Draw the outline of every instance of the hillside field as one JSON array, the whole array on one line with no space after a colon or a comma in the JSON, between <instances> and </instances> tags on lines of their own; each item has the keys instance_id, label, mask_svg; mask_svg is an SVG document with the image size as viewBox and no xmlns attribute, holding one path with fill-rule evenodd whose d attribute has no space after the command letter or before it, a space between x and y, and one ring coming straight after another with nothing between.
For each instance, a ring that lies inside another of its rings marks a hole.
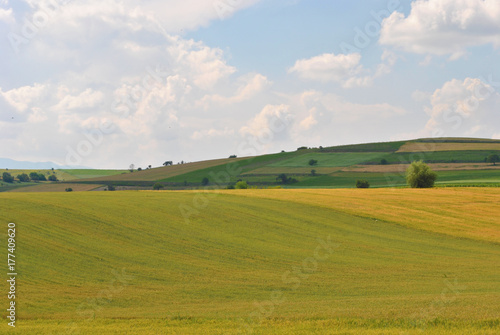
<instances>
[{"instance_id":1,"label":"hillside field","mask_svg":"<svg viewBox=\"0 0 500 335\"><path fill-rule=\"evenodd\" d=\"M349 189L182 191L153 191L38 193L0 193L0 218L5 242L8 222L16 223L16 257L18 270L17 331L21 334L288 334L498 334L500 330L500 285L498 279L500 259L500 190L496 188L441 188L423 190L401 189ZM8 332L4 309L0 333ZM0 300L4 307L8 302L5 293Z\"/></svg>"}]
</instances>

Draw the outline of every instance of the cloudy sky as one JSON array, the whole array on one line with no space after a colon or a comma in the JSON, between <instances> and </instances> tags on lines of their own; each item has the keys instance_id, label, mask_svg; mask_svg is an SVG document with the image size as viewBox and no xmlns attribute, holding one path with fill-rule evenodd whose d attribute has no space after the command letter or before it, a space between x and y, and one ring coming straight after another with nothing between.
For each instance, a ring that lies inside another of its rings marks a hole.
<instances>
[{"instance_id":1,"label":"cloudy sky","mask_svg":"<svg viewBox=\"0 0 500 335\"><path fill-rule=\"evenodd\" d=\"M328 146L342 144L446 136L500 138L500 1L496 0L211 0L16 0L0 0L0 157L18 160L51 161L64 165L80 165L98 168L127 168L132 162L136 166L159 165L166 160L189 161L226 157L233 154L241 156L293 150L300 146Z\"/></svg>"}]
</instances>

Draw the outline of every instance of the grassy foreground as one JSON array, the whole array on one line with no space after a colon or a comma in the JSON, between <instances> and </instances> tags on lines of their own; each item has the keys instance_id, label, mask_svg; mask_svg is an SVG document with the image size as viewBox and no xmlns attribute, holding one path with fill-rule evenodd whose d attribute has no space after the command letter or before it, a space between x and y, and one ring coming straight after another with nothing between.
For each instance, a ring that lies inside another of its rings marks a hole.
<instances>
[{"instance_id":1,"label":"grassy foreground","mask_svg":"<svg viewBox=\"0 0 500 335\"><path fill-rule=\"evenodd\" d=\"M2 193L0 219L6 249L7 221L17 224L18 308L17 332L24 334L249 334L498 334L500 330L498 266L500 260L499 189L486 189L447 189L419 190L399 189L355 190L237 190L216 193L164 192ZM4 312L0 333L10 333ZM4 307L9 302L3 294L0 302Z\"/></svg>"}]
</instances>

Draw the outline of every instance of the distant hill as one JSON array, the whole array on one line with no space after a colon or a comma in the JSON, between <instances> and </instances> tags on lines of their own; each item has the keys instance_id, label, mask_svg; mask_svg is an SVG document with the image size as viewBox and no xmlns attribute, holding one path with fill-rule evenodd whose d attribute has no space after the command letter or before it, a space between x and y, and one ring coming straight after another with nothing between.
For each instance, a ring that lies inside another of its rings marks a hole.
<instances>
[{"instance_id":1,"label":"distant hill","mask_svg":"<svg viewBox=\"0 0 500 335\"><path fill-rule=\"evenodd\" d=\"M50 161L46 162L38 162L22 161L18 161L7 158L0 158L0 168L3 169L7 168L10 169L50 169L54 168L54 169L83 168L87 168L89 167L77 166L68 166L60 165Z\"/></svg>"}]
</instances>

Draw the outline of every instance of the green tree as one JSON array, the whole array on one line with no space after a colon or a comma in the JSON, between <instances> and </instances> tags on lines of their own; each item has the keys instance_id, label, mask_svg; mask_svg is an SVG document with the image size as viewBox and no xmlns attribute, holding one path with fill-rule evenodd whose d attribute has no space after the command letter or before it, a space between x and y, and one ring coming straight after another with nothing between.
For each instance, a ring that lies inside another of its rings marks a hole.
<instances>
[{"instance_id":1,"label":"green tree","mask_svg":"<svg viewBox=\"0 0 500 335\"><path fill-rule=\"evenodd\" d=\"M311 176L316 176L317 174L316 175L316 171L317 170L313 169L311 171Z\"/></svg>"},{"instance_id":2,"label":"green tree","mask_svg":"<svg viewBox=\"0 0 500 335\"><path fill-rule=\"evenodd\" d=\"M44 174L40 173L38 175L38 180L43 181L47 181L47 180Z\"/></svg>"},{"instance_id":3,"label":"green tree","mask_svg":"<svg viewBox=\"0 0 500 335\"><path fill-rule=\"evenodd\" d=\"M36 181L40 180L39 179L39 174L36 172L31 172L29 176L31 180Z\"/></svg>"},{"instance_id":4,"label":"green tree","mask_svg":"<svg viewBox=\"0 0 500 335\"><path fill-rule=\"evenodd\" d=\"M202 180L202 184L203 186L207 186L209 183L209 179L206 177L205 176Z\"/></svg>"},{"instance_id":5,"label":"green tree","mask_svg":"<svg viewBox=\"0 0 500 335\"><path fill-rule=\"evenodd\" d=\"M56 175L50 175L48 178L49 181L54 181L54 182L59 180L57 179Z\"/></svg>"},{"instance_id":6,"label":"green tree","mask_svg":"<svg viewBox=\"0 0 500 335\"><path fill-rule=\"evenodd\" d=\"M248 185L246 181L240 181L236 183L235 188L238 189L247 189L248 187Z\"/></svg>"},{"instance_id":7,"label":"green tree","mask_svg":"<svg viewBox=\"0 0 500 335\"><path fill-rule=\"evenodd\" d=\"M312 166L317 165L318 161L314 159L310 159L312 160L309 160L309 165Z\"/></svg>"},{"instance_id":8,"label":"green tree","mask_svg":"<svg viewBox=\"0 0 500 335\"><path fill-rule=\"evenodd\" d=\"M108 185L107 187L108 191L115 191L116 189L116 187L112 185Z\"/></svg>"},{"instance_id":9,"label":"green tree","mask_svg":"<svg viewBox=\"0 0 500 335\"><path fill-rule=\"evenodd\" d=\"M66 188L65 191L68 192L72 192L73 191L72 188Z\"/></svg>"},{"instance_id":10,"label":"green tree","mask_svg":"<svg viewBox=\"0 0 500 335\"><path fill-rule=\"evenodd\" d=\"M359 188L369 188L370 186L369 182L365 180L357 180L356 183L356 187Z\"/></svg>"},{"instance_id":11,"label":"green tree","mask_svg":"<svg viewBox=\"0 0 500 335\"><path fill-rule=\"evenodd\" d=\"M488 156L486 160L489 163L493 163L491 164L496 165L497 162L500 162L500 156L497 154L492 154Z\"/></svg>"},{"instance_id":12,"label":"green tree","mask_svg":"<svg viewBox=\"0 0 500 335\"><path fill-rule=\"evenodd\" d=\"M12 177L10 173L6 172L4 172L2 176L3 181L7 183L13 183L14 181L14 177Z\"/></svg>"},{"instance_id":13,"label":"green tree","mask_svg":"<svg viewBox=\"0 0 500 335\"><path fill-rule=\"evenodd\" d=\"M164 188L163 184L159 183L155 183L153 186L154 191L155 190L159 190Z\"/></svg>"},{"instance_id":14,"label":"green tree","mask_svg":"<svg viewBox=\"0 0 500 335\"><path fill-rule=\"evenodd\" d=\"M17 177L19 181L24 182L29 182L30 180L29 176L25 173L23 173L17 176Z\"/></svg>"},{"instance_id":15,"label":"green tree","mask_svg":"<svg viewBox=\"0 0 500 335\"><path fill-rule=\"evenodd\" d=\"M432 171L428 165L421 161L413 161L406 171L406 180L408 185L413 188L429 188L433 187L435 182L437 178L437 174L433 171Z\"/></svg>"},{"instance_id":16,"label":"green tree","mask_svg":"<svg viewBox=\"0 0 500 335\"><path fill-rule=\"evenodd\" d=\"M383 165L387 165L388 163L388 161L384 158L385 159L381 159L380 164Z\"/></svg>"}]
</instances>

